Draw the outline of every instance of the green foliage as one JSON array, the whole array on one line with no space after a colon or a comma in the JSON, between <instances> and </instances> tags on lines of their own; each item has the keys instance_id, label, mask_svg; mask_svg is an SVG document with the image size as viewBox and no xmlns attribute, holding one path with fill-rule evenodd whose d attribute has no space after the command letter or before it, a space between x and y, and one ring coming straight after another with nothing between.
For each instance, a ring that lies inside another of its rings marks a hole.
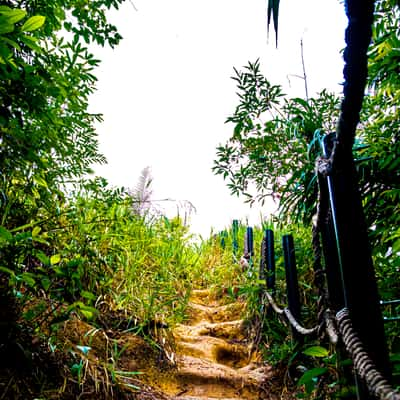
<instances>
[{"instance_id":1,"label":"green foliage","mask_svg":"<svg viewBox=\"0 0 400 400\"><path fill-rule=\"evenodd\" d=\"M226 179L232 194L245 196L247 203L264 202L266 197L271 196L279 201L283 218L309 221L315 211L316 185L314 174L314 162L319 150L319 138L322 133L334 130L334 123L338 115L339 99L323 90L317 98L306 101L299 98L285 99L280 86L271 84L261 73L259 62L257 61L245 67L243 72L235 70L236 75L233 79L237 82L239 102L234 114L226 120L235 124L233 134L227 143L217 148L217 157L214 163L213 171Z\"/></svg>"},{"instance_id":2,"label":"green foliage","mask_svg":"<svg viewBox=\"0 0 400 400\"><path fill-rule=\"evenodd\" d=\"M315 160L320 154L319 140L323 134L334 131L338 116L339 99L323 90L318 96L307 101L299 98L291 99L285 98L279 85L273 85L261 74L259 61L247 65L241 72L236 70L233 78L237 83L239 103L234 113L226 121L234 124L232 137L225 144L218 147L213 169L216 174L222 175L233 195L244 195L248 203L263 202L268 195L278 200L282 218L309 223L314 212L317 193L314 170ZM380 0L377 4L373 42L370 49L370 86L374 89L367 97L358 131L355 156L359 167L359 176L369 224L373 227L379 219L385 220L383 209L392 216L397 214L399 173L398 124L399 119L397 103L399 99L398 66L398 42L399 10L394 1ZM388 222L385 227L387 236L397 235L393 228L387 230ZM383 231L379 228L375 231L377 240L382 237ZM389 223L393 227L399 224Z\"/></svg>"},{"instance_id":3,"label":"green foliage","mask_svg":"<svg viewBox=\"0 0 400 400\"><path fill-rule=\"evenodd\" d=\"M10 268L2 268L10 274L10 284L23 294L23 300L27 301L42 290L46 292L48 298L56 304L69 304L64 313L77 312L85 319L94 320L99 316L98 304L108 304L114 311L123 310L143 325L155 320L169 322L184 317L184 307L189 289L191 271L199 258L188 242L187 230L178 220L156 219L150 221L134 213L129 195L121 189L109 189L103 179L77 185L70 198L60 207L57 219L47 219L30 231L14 235L3 230L1 236L11 239L2 248L2 260L7 262Z\"/></svg>"},{"instance_id":4,"label":"green foliage","mask_svg":"<svg viewBox=\"0 0 400 400\"><path fill-rule=\"evenodd\" d=\"M92 74L98 63L85 45L92 42L114 46L121 38L115 27L107 22L105 10L118 7L122 0L105 0L89 2L75 1L20 1L9 0L0 5L0 227L1 285L8 281L8 286L1 289L13 296L26 299L42 290L54 300L67 301L82 313L94 318L94 311L90 304L79 303L83 290L90 294L94 283L88 280L86 289L81 279L85 282L84 270L88 255L66 255L65 244L58 242L59 236L56 232L64 229L63 223L72 206L66 196L66 185L90 171L93 163L106 162L99 152L94 123L101 120L101 116L88 111L88 98L95 88L96 77ZM25 313L32 321L37 317L31 313ZM39 313L41 307L32 307ZM54 315L60 311L57 305Z\"/></svg>"},{"instance_id":5,"label":"green foliage","mask_svg":"<svg viewBox=\"0 0 400 400\"><path fill-rule=\"evenodd\" d=\"M236 70L233 79L237 82L238 106L226 122L233 123L233 132L227 143L218 147L213 169L214 173L222 175L233 195L244 195L249 203L263 202L268 195L278 201L281 220L304 222L307 226L316 210L317 190L314 168L316 158L320 155L319 142L323 135L335 130L339 107L339 99L323 90L318 96L307 101L298 98L290 99L284 97L280 86L271 84L261 73L259 61L247 65L241 72ZM399 73L399 41L400 11L398 2L391 0L379 0L376 4L373 38L369 51L369 89L365 97L359 126L357 130L354 152L365 215L373 250L373 256L381 296L385 299L399 298L400 244L399 216L400 192L400 117L398 104L400 100ZM395 339L398 334L399 323L386 324L389 346L393 354L397 353ZM392 310L385 310L386 315L390 316L396 313Z\"/></svg>"},{"instance_id":6,"label":"green foliage","mask_svg":"<svg viewBox=\"0 0 400 400\"><path fill-rule=\"evenodd\" d=\"M92 74L99 62L82 42L115 45L121 38L115 27L107 23L105 12L112 7L117 7L123 1L104 1L89 2L73 1L67 4L63 2L29 1L24 3L25 10L18 8L18 2L10 1L0 9L0 22L2 27L0 35L0 165L1 175L0 184L2 225L13 228L40 217L36 214L36 210L43 208L52 208L62 194L60 190L66 182L91 171L91 164L105 162L104 157L99 153L94 123L101 120L101 116L88 112L88 97L95 90L96 77ZM70 35L60 34L63 27Z\"/></svg>"}]
</instances>

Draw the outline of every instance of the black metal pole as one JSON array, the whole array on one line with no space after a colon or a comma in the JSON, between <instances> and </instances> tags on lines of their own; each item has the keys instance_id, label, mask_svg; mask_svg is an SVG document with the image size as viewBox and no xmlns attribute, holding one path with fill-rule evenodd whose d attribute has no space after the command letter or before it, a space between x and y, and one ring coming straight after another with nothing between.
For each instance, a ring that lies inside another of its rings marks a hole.
<instances>
[{"instance_id":1,"label":"black metal pole","mask_svg":"<svg viewBox=\"0 0 400 400\"><path fill-rule=\"evenodd\" d=\"M244 249L245 247L244 256L249 259L250 259L254 256L254 252L253 233L253 228L251 227L247 227L246 232L245 240L245 244Z\"/></svg>"},{"instance_id":2,"label":"black metal pole","mask_svg":"<svg viewBox=\"0 0 400 400\"><path fill-rule=\"evenodd\" d=\"M286 276L286 285L287 291L288 307L292 314L295 319L300 323L301 315L301 311L300 298L297 274L295 253L293 237L292 235L284 235L282 238L282 243L284 256L284 260ZM293 339L297 342L301 342L301 335L296 332L293 328L292 333Z\"/></svg>"},{"instance_id":3,"label":"black metal pole","mask_svg":"<svg viewBox=\"0 0 400 400\"><path fill-rule=\"evenodd\" d=\"M379 303L379 297L362 206L361 198L358 188L356 173L352 152L337 148L334 168L332 174L327 177L330 206L340 269L344 295L344 305L348 307L353 324L368 352L378 369L389 379L390 371L388 354L384 331L384 326ZM324 156L328 156L327 149L329 145L329 135L323 141Z\"/></svg>"},{"instance_id":4,"label":"black metal pole","mask_svg":"<svg viewBox=\"0 0 400 400\"><path fill-rule=\"evenodd\" d=\"M235 258L237 256L238 248L238 228L239 224L238 220L233 220L232 225L232 244L233 254Z\"/></svg>"},{"instance_id":5,"label":"black metal pole","mask_svg":"<svg viewBox=\"0 0 400 400\"><path fill-rule=\"evenodd\" d=\"M275 286L276 279L275 272L275 263L274 240L274 234L271 229L267 229L264 233L264 237L266 244L265 248L266 250L266 256L267 276L266 280L267 288L271 290L273 296L275 296L276 289Z\"/></svg>"},{"instance_id":6,"label":"black metal pole","mask_svg":"<svg viewBox=\"0 0 400 400\"><path fill-rule=\"evenodd\" d=\"M320 193L320 210L323 210L320 216L323 220L319 221L320 233L325 270L328 293L329 308L335 313L345 307L345 298L342 279L342 275L339 262L338 250L336 244L336 239L334 225L332 219L332 215L329 203L329 193L327 179L318 173L318 181Z\"/></svg>"},{"instance_id":7,"label":"black metal pole","mask_svg":"<svg viewBox=\"0 0 400 400\"><path fill-rule=\"evenodd\" d=\"M221 232L220 233L220 244L222 249L225 249L226 247L226 239L228 235L226 230L225 230Z\"/></svg>"},{"instance_id":8,"label":"black metal pole","mask_svg":"<svg viewBox=\"0 0 400 400\"><path fill-rule=\"evenodd\" d=\"M263 236L260 248L260 260L259 275L259 279L262 280L266 280L267 274L266 252L266 240L265 236Z\"/></svg>"}]
</instances>

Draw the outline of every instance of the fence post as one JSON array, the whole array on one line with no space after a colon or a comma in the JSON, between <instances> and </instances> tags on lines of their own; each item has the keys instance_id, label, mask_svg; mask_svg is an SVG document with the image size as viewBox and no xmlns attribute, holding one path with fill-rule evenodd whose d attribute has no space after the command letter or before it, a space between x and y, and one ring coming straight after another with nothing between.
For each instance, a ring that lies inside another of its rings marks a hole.
<instances>
[{"instance_id":1,"label":"fence post","mask_svg":"<svg viewBox=\"0 0 400 400\"><path fill-rule=\"evenodd\" d=\"M389 360L382 316L379 303L379 297L374 270L360 194L358 188L356 172L352 152L345 152L340 148L336 150L337 155L334 171L326 178L329 195L329 202L334 232L335 244L337 249L338 263L340 267L342 285L344 297L344 305L349 308L350 315L355 329L376 366L386 377L390 378ZM329 158L329 150L332 146L332 135L326 135L322 142L324 156Z\"/></svg>"},{"instance_id":2,"label":"fence post","mask_svg":"<svg viewBox=\"0 0 400 400\"><path fill-rule=\"evenodd\" d=\"M228 234L226 230L224 230L220 232L220 245L222 249L225 249L226 247L226 239L228 236Z\"/></svg>"},{"instance_id":3,"label":"fence post","mask_svg":"<svg viewBox=\"0 0 400 400\"><path fill-rule=\"evenodd\" d=\"M264 233L266 256L267 275L266 280L267 288L271 290L273 296L275 296L276 289L275 288L275 283L276 279L275 274L275 263L274 240L274 234L271 229L267 229Z\"/></svg>"},{"instance_id":4,"label":"fence post","mask_svg":"<svg viewBox=\"0 0 400 400\"><path fill-rule=\"evenodd\" d=\"M267 269L266 250L266 241L265 234L262 239L261 245L260 248L260 257L259 276L259 280L266 280L267 276L266 274Z\"/></svg>"},{"instance_id":5,"label":"fence post","mask_svg":"<svg viewBox=\"0 0 400 400\"><path fill-rule=\"evenodd\" d=\"M332 214L329 208L329 191L327 181L321 174L317 173L320 195L320 202L319 206L321 210L324 210L323 221L320 221L320 235L325 269L328 294L329 306L335 313L345 306L345 297L343 289L343 285L336 243L334 226L332 219Z\"/></svg>"},{"instance_id":6,"label":"fence post","mask_svg":"<svg viewBox=\"0 0 400 400\"><path fill-rule=\"evenodd\" d=\"M238 228L239 224L238 220L233 220L232 225L232 244L233 254L235 258L237 256L238 248Z\"/></svg>"},{"instance_id":7,"label":"fence post","mask_svg":"<svg viewBox=\"0 0 400 400\"><path fill-rule=\"evenodd\" d=\"M253 234L253 228L251 227L247 227L246 231L244 247L244 256L250 260L251 260L254 255L254 251Z\"/></svg>"},{"instance_id":8,"label":"fence post","mask_svg":"<svg viewBox=\"0 0 400 400\"><path fill-rule=\"evenodd\" d=\"M286 276L286 283L288 303L288 307L295 319L300 323L301 316L301 312L300 297L299 291L297 274L295 253L293 237L292 235L284 235L282 238L282 243L284 255L284 259ZM302 339L301 335L296 331L292 328L292 334L293 338L296 342L300 342Z\"/></svg>"}]
</instances>

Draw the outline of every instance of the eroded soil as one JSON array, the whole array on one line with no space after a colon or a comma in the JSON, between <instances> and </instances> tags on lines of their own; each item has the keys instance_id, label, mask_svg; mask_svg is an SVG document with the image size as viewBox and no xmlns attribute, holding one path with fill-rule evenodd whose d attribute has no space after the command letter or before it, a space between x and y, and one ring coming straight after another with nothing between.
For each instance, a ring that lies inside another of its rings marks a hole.
<instances>
[{"instance_id":1,"label":"eroded soil","mask_svg":"<svg viewBox=\"0 0 400 400\"><path fill-rule=\"evenodd\" d=\"M271 376L271 368L263 363L259 354L251 351L251 344L247 344L242 316L245 304L239 300L228 304L221 304L221 300L216 300L208 290L193 290L189 304L189 312L190 318L186 324L177 326L174 331L176 347L177 367L173 378L167 382L159 380L159 388L176 400L191 400L196 399L203 400L223 399L227 400L240 399L247 400L276 398L262 390L264 384Z\"/></svg>"},{"instance_id":2,"label":"eroded soil","mask_svg":"<svg viewBox=\"0 0 400 400\"><path fill-rule=\"evenodd\" d=\"M9 363L2 370L0 381L0 399L55 399L64 400L81 399L194 400L228 400L283 399L278 388L280 379L276 380L276 372L263 362L257 351L252 351L252 346L247 337L242 316L246 304L239 299L229 301L227 296L217 298L207 290L193 290L188 307L189 318L185 324L177 325L172 331L164 328L159 330L158 346L148 342L127 328L117 330L96 328L76 317L66 321L58 332L58 342L64 346L53 348L50 342L44 342L29 334L24 342L24 351L15 367ZM31 351L25 351L30 346Z\"/></svg>"}]
</instances>

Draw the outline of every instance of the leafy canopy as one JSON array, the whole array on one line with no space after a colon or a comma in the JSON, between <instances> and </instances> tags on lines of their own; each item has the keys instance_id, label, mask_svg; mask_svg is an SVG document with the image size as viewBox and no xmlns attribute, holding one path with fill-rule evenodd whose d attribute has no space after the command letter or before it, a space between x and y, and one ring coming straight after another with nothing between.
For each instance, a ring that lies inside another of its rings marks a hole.
<instances>
[{"instance_id":1,"label":"leafy canopy","mask_svg":"<svg viewBox=\"0 0 400 400\"><path fill-rule=\"evenodd\" d=\"M215 173L223 176L232 194L245 196L249 203L262 202L270 195L278 201L281 215L285 220L298 220L308 223L316 210L317 190L314 170L315 160L320 154L319 140L323 134L334 132L338 117L339 99L334 95L323 91L307 101L299 98L290 99L284 96L280 86L272 84L261 74L259 62L247 64L242 71L236 70L233 79L237 82L238 106L226 122L233 123L233 133L226 143L218 147L213 169ZM397 0L381 0L376 2L375 17L373 28L373 39L369 49L369 90L364 100L360 123L357 130L354 151L364 208L374 248L375 259L380 266L382 281L392 284L384 285L385 294L394 296L398 289L393 283L399 266L400 236L399 224L400 184L400 116L399 112L400 92L399 79L400 67L400 10Z\"/></svg>"}]
</instances>

